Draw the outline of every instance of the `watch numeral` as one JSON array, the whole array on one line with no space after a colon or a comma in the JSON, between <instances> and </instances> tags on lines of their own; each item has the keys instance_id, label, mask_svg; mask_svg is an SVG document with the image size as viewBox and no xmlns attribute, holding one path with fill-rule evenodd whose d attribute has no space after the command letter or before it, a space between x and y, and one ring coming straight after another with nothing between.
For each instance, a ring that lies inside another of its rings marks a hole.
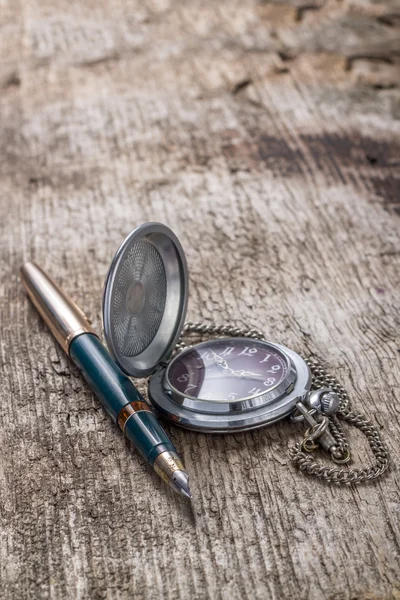
<instances>
[{"instance_id":1,"label":"watch numeral","mask_svg":"<svg viewBox=\"0 0 400 600\"><path fill-rule=\"evenodd\" d=\"M241 355L245 355L249 356L253 354L257 353L258 349L257 348L253 348L245 347L243 351L241 352L240 352L239 356Z\"/></svg>"},{"instance_id":2,"label":"watch numeral","mask_svg":"<svg viewBox=\"0 0 400 600\"><path fill-rule=\"evenodd\" d=\"M273 377L268 378L265 382L264 380L264 385L267 387L269 387L273 385L275 383L276 379Z\"/></svg>"},{"instance_id":3,"label":"watch numeral","mask_svg":"<svg viewBox=\"0 0 400 600\"><path fill-rule=\"evenodd\" d=\"M264 359L260 361L260 364L267 362L271 356L271 354L267 354Z\"/></svg>"},{"instance_id":4,"label":"watch numeral","mask_svg":"<svg viewBox=\"0 0 400 600\"><path fill-rule=\"evenodd\" d=\"M277 371L281 369L281 366L279 365L275 365L273 366L272 366L270 370L267 372L272 372Z\"/></svg>"},{"instance_id":5,"label":"watch numeral","mask_svg":"<svg viewBox=\"0 0 400 600\"><path fill-rule=\"evenodd\" d=\"M229 347L226 347L225 350L220 353L221 357L223 355L228 355L232 353L232 351L236 348L233 346Z\"/></svg>"},{"instance_id":6,"label":"watch numeral","mask_svg":"<svg viewBox=\"0 0 400 600\"><path fill-rule=\"evenodd\" d=\"M210 360L213 358L213 354L210 351L206 350L206 351L199 353L199 357L198 358L202 360Z\"/></svg>"},{"instance_id":7,"label":"watch numeral","mask_svg":"<svg viewBox=\"0 0 400 600\"><path fill-rule=\"evenodd\" d=\"M235 400L235 399L238 395L238 393L231 392L228 396L228 399L231 400Z\"/></svg>"},{"instance_id":8,"label":"watch numeral","mask_svg":"<svg viewBox=\"0 0 400 600\"><path fill-rule=\"evenodd\" d=\"M190 382L184 391L186 393L187 393L191 390L196 388L196 385L191 383Z\"/></svg>"},{"instance_id":9,"label":"watch numeral","mask_svg":"<svg viewBox=\"0 0 400 600\"><path fill-rule=\"evenodd\" d=\"M190 377L190 374L186 373L187 374L183 374L177 378L177 381L181 383L184 382L188 381Z\"/></svg>"},{"instance_id":10,"label":"watch numeral","mask_svg":"<svg viewBox=\"0 0 400 600\"><path fill-rule=\"evenodd\" d=\"M261 389L254 387L252 389L248 391L248 394L251 394L256 395L262 392L262 389Z\"/></svg>"}]
</instances>

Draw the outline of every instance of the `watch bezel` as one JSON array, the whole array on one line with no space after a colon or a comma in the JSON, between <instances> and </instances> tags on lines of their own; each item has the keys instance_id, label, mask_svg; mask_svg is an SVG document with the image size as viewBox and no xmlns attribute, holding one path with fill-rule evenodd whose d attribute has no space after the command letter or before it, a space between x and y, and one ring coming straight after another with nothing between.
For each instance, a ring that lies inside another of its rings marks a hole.
<instances>
[{"instance_id":1,"label":"watch bezel","mask_svg":"<svg viewBox=\"0 0 400 600\"><path fill-rule=\"evenodd\" d=\"M184 428L195 431L211 433L225 433L243 431L255 429L271 424L288 416L294 411L296 403L302 400L311 387L311 376L309 368L303 358L292 350L281 345L266 341L288 356L296 373L296 379L291 388L286 390L280 397L269 403L242 411L233 411L223 414L210 411L206 412L190 409L183 405L175 402L164 386L164 378L168 365L161 366L150 378L148 387L150 402L159 415Z\"/></svg>"}]
</instances>

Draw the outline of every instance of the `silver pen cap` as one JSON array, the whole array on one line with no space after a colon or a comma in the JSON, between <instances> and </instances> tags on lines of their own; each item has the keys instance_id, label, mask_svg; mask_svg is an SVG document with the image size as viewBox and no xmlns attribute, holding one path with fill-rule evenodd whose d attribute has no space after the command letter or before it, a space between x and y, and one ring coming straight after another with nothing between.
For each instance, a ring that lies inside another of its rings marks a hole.
<instances>
[{"instance_id":1,"label":"silver pen cap","mask_svg":"<svg viewBox=\"0 0 400 600\"><path fill-rule=\"evenodd\" d=\"M22 281L32 302L53 334L64 350L68 354L71 341L77 336L83 333L94 333L94 332L88 320L84 314L68 295L61 291L52 279L37 265L33 262L27 262L21 268L20 272Z\"/></svg>"}]
</instances>

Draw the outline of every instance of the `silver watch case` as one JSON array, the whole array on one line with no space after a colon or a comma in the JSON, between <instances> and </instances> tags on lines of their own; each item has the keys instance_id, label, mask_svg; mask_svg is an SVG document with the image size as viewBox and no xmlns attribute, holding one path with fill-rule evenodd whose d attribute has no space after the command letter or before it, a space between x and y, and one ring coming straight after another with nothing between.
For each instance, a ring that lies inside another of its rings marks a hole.
<instances>
[{"instance_id":1,"label":"silver watch case","mask_svg":"<svg viewBox=\"0 0 400 600\"><path fill-rule=\"evenodd\" d=\"M224 433L238 431L244 431L259 428L285 418L293 412L298 401L302 400L311 387L311 378L309 369L305 361L295 352L281 345L268 342L264 342L282 352L287 359L290 366L285 380L275 388L261 395L251 398L225 402L212 402L185 396L172 387L169 383L167 373L172 364L174 359L167 365L160 365L149 381L149 396L152 404L159 414L177 425L190 430L207 432ZM195 347L208 343L204 342Z\"/></svg>"},{"instance_id":2,"label":"silver watch case","mask_svg":"<svg viewBox=\"0 0 400 600\"><path fill-rule=\"evenodd\" d=\"M121 245L112 261L105 284L103 298L103 316L104 332L108 348L117 363L125 373L132 377L151 377L149 381L149 398L155 409L163 416L174 423L188 429L207 432L243 431L260 427L278 421L293 412L296 404L310 389L310 372L305 362L298 354L283 346L261 341L275 347L284 355L288 364L288 371L284 381L261 395L227 402L212 402L184 396L168 384L167 372L174 360L168 361L182 332L187 308L188 288L188 274L184 251L177 237L168 227L159 223L146 223L131 232Z\"/></svg>"}]
</instances>

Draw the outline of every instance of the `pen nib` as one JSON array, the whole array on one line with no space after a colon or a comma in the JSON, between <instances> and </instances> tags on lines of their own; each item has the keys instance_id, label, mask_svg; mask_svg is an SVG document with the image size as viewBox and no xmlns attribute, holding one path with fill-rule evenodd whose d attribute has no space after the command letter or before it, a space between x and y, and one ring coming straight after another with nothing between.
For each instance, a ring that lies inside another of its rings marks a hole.
<instances>
[{"instance_id":1,"label":"pen nib","mask_svg":"<svg viewBox=\"0 0 400 600\"><path fill-rule=\"evenodd\" d=\"M154 468L161 478L168 483L173 490L182 496L191 499L192 497L189 486L189 477L178 455L174 452L168 451L164 451L158 455L154 462Z\"/></svg>"},{"instance_id":2,"label":"pen nib","mask_svg":"<svg viewBox=\"0 0 400 600\"><path fill-rule=\"evenodd\" d=\"M187 472L180 470L174 472L172 480L173 488L181 495L187 498L192 499L192 495L190 491L188 477Z\"/></svg>"}]
</instances>

